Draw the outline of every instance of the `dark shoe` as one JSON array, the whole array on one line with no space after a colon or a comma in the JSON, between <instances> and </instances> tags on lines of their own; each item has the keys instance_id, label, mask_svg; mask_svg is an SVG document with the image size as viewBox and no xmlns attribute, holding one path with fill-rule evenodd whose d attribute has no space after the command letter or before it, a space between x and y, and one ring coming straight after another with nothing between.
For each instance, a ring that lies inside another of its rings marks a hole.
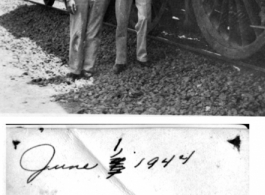
<instances>
[{"instance_id":1,"label":"dark shoe","mask_svg":"<svg viewBox=\"0 0 265 195\"><path fill-rule=\"evenodd\" d=\"M73 82L78 79L80 79L81 76L77 74L72 73L68 73L66 76L66 81L71 83L72 82Z\"/></svg>"},{"instance_id":2,"label":"dark shoe","mask_svg":"<svg viewBox=\"0 0 265 195\"><path fill-rule=\"evenodd\" d=\"M81 77L85 79L88 79L94 76L96 72L94 70L90 70L86 71L84 69L81 73Z\"/></svg>"},{"instance_id":3,"label":"dark shoe","mask_svg":"<svg viewBox=\"0 0 265 195\"><path fill-rule=\"evenodd\" d=\"M138 60L137 59L137 63L142 67L150 67L151 65L149 61L145 62L142 62Z\"/></svg>"},{"instance_id":4,"label":"dark shoe","mask_svg":"<svg viewBox=\"0 0 265 195\"><path fill-rule=\"evenodd\" d=\"M113 72L114 74L118 74L125 70L127 67L127 65L125 64L115 64L113 67Z\"/></svg>"}]
</instances>

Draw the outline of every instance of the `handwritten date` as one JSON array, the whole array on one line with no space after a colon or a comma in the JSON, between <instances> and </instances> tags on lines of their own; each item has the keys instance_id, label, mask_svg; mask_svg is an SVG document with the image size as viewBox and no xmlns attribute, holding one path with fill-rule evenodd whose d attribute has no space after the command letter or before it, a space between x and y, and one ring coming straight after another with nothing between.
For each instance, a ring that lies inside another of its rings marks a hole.
<instances>
[{"instance_id":1,"label":"handwritten date","mask_svg":"<svg viewBox=\"0 0 265 195\"><path fill-rule=\"evenodd\" d=\"M55 156L56 152L56 150L54 146L50 144L41 144L32 147L26 150L22 155L20 159L20 167L24 170L33 173L27 178L27 183L30 183L36 179L39 175L45 171L58 170L58 169L65 170L91 170L96 168L99 164L97 163L91 166L87 163L84 165L64 165L66 164L58 165L50 165ZM43 147L47 147L51 149L52 149L52 151L51 156L44 160L44 162L38 162L45 165L44 166L40 168L36 169L37 168L30 168L27 164L25 159L24 159L26 154L29 155L33 155L33 151L40 148ZM124 165L126 158L124 157L119 157L117 156L121 153L123 149L121 148L118 153L112 156L111 155L110 170L108 173L110 175L106 178L108 179L115 175L115 174L119 174L122 173L121 170L125 169L125 163ZM159 161L159 157L155 157L148 161L144 158L143 158L133 167L135 168L139 167L143 162L146 162L148 170L149 169L150 169ZM191 158L195 152L196 151L192 151L191 154L186 157L184 155L180 155L178 159L183 160L182 164L185 165ZM174 155L169 159L166 158L160 161L162 163L164 168L165 168L175 159L175 155ZM116 152L120 143L123 140L121 139L120 138L114 150Z\"/></svg>"}]
</instances>

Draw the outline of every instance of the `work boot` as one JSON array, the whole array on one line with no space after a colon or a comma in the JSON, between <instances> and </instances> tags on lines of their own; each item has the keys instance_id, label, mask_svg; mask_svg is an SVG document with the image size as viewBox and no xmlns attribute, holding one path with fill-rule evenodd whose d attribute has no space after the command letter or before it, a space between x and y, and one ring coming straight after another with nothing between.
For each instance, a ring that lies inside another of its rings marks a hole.
<instances>
[{"instance_id":1,"label":"work boot","mask_svg":"<svg viewBox=\"0 0 265 195\"><path fill-rule=\"evenodd\" d=\"M151 65L149 61L144 62L137 60L137 63L142 67L150 67Z\"/></svg>"},{"instance_id":2,"label":"work boot","mask_svg":"<svg viewBox=\"0 0 265 195\"><path fill-rule=\"evenodd\" d=\"M76 80L81 78L81 75L79 74L69 73L66 75L66 79L67 83L71 83L75 81Z\"/></svg>"},{"instance_id":3,"label":"work boot","mask_svg":"<svg viewBox=\"0 0 265 195\"><path fill-rule=\"evenodd\" d=\"M119 74L127 68L127 65L125 64L115 64L113 67L113 73L117 75L118 74Z\"/></svg>"},{"instance_id":4,"label":"work boot","mask_svg":"<svg viewBox=\"0 0 265 195\"><path fill-rule=\"evenodd\" d=\"M85 79L89 79L94 76L95 76L96 72L94 69L90 69L92 70L83 70L81 73L81 77Z\"/></svg>"}]
</instances>

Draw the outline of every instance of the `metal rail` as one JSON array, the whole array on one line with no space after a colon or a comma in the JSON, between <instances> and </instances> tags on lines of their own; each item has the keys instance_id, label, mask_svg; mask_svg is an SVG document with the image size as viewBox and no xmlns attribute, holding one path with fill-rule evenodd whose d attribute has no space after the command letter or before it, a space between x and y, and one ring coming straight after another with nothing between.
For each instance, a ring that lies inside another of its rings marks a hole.
<instances>
[{"instance_id":1,"label":"metal rail","mask_svg":"<svg viewBox=\"0 0 265 195\"><path fill-rule=\"evenodd\" d=\"M176 42L171 41L165 38L157 36L154 36L148 35L148 38L158 41L184 49L192 52L198 54L206 56L210 58L217 59L217 60L225 62L235 66L239 66L248 69L263 73L265 74L265 68L263 68L256 66L255 65L246 63L241 61L229 59L217 53L203 49L199 48L195 48L188 45L186 45ZM43 4L30 0L23 0L29 2L42 6L46 7L50 9L54 9L59 11L67 15L70 14L65 10L53 7L49 7ZM113 27L117 27L115 25L110 23L105 22L103 23L107 26ZM129 27L128 31L131 32L135 33L136 32L134 29L130 29Z\"/></svg>"}]
</instances>

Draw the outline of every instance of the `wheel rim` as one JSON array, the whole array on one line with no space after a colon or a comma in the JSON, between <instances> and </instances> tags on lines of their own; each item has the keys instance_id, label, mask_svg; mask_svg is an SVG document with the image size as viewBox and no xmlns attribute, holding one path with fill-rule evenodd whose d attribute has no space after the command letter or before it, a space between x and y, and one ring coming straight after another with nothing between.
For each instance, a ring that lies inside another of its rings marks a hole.
<instances>
[{"instance_id":1,"label":"wheel rim","mask_svg":"<svg viewBox=\"0 0 265 195\"><path fill-rule=\"evenodd\" d=\"M158 23L164 12L167 4L167 0L154 0L156 1L151 1L151 22L148 26L148 32L152 31ZM131 12L129 26L129 28L135 29L135 25L136 25L138 20L137 9L135 5L135 3L134 1L132 7Z\"/></svg>"},{"instance_id":2,"label":"wheel rim","mask_svg":"<svg viewBox=\"0 0 265 195\"><path fill-rule=\"evenodd\" d=\"M233 58L244 58L250 56L262 47L264 43L265 39L264 34L264 30L253 26L261 26L261 18L259 14L261 10L261 6L258 0L193 0L193 3L196 17L199 25L205 37L210 44L215 49L220 53L228 57ZM214 39L209 41L209 39Z\"/></svg>"}]
</instances>

